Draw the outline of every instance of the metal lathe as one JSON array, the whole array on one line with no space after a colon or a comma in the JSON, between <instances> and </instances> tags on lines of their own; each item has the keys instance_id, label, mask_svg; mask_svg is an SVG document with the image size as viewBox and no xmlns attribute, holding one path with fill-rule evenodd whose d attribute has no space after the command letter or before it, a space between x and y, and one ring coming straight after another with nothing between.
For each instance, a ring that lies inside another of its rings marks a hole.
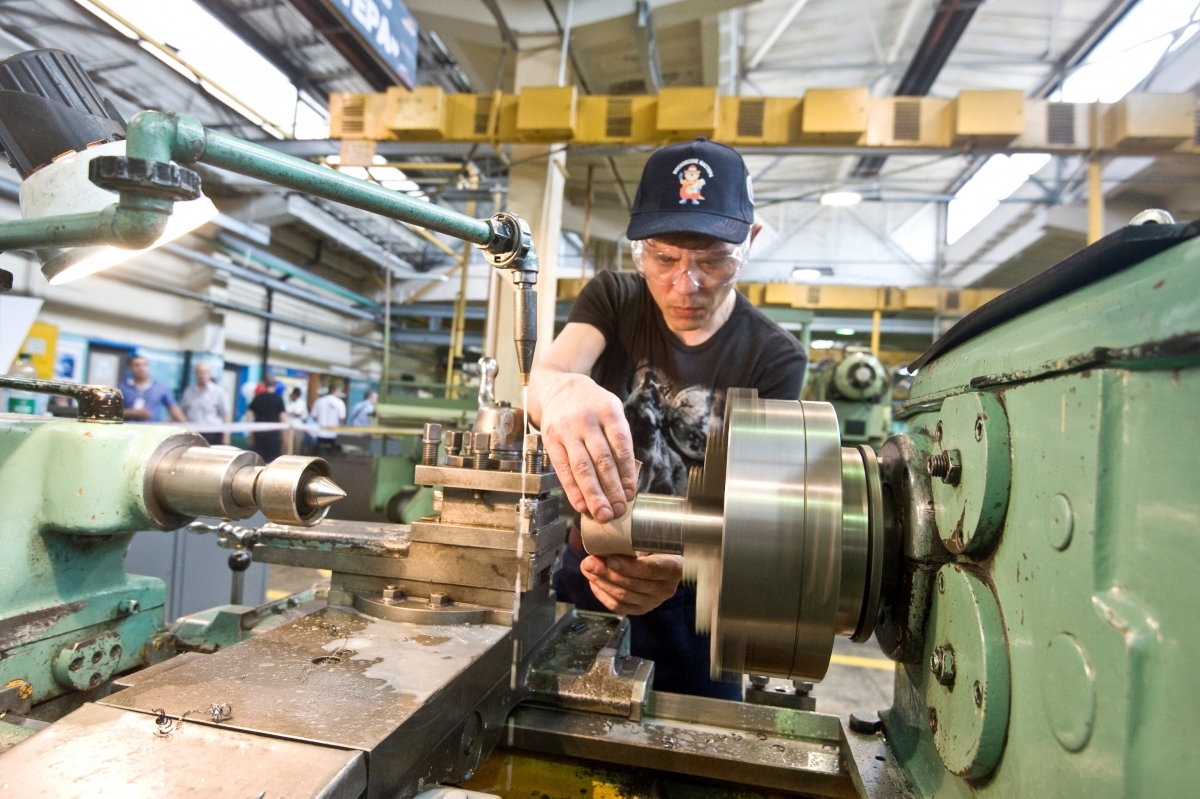
<instances>
[{"instance_id":1,"label":"metal lathe","mask_svg":"<svg viewBox=\"0 0 1200 799\"><path fill-rule=\"evenodd\" d=\"M587 776L604 764L684 781L675 795L885 797L1194 796L1200 775L1185 729L1200 713L1192 670L1200 655L1195 614L1200 595L1200 229L1162 221L1125 227L965 317L918 360L901 432L880 447L842 447L837 416L828 403L760 400L752 390L733 390L684 497L638 495L626 531L635 550L681 553L699 596L698 626L709 632L716 676L740 681L745 673L813 682L825 676L835 636L876 640L896 665L893 707L844 719L793 707L685 697L652 691L654 663L630 656L627 621L556 604L550 584L566 537L554 472L519 408L485 400L469 433L427 427L417 483L439 488L436 513L408 526L322 521L325 508L342 494L319 459L283 459L265 467L253 455L206 444L169 426L122 425L115 392L3 378L26 389L76 392L79 421L0 417L0 783L4 796L465 797L470 790L529 796L496 762L567 764L573 796L618 796L617 790ZM514 271L526 309L537 268L525 225L514 217L472 221L207 130L183 116L149 112L130 122L126 157L105 160L92 177L119 192L117 204L96 218L45 218L0 224L0 248L125 244L125 232L170 213L172 184L188 184L186 165L200 160L460 235L488 248L493 265ZM222 520L201 529L257 561L330 569L329 586L260 607L224 606L164 625L162 582L125 573L122 557L135 530L179 528L200 516ZM517 314L522 370L532 361L532 324ZM537 795L567 795L561 772L546 767ZM259 509L271 522L255 529L235 525Z\"/></svg>"}]
</instances>

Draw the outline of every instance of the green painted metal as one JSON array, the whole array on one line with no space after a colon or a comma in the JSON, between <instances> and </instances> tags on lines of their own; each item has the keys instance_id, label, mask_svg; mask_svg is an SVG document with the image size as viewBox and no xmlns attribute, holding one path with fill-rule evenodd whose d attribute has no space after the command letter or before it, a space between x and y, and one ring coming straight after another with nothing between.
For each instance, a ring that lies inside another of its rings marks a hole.
<instances>
[{"instance_id":1,"label":"green painted metal","mask_svg":"<svg viewBox=\"0 0 1200 799\"><path fill-rule=\"evenodd\" d=\"M71 687L54 678L53 663L65 646L111 631L119 635L121 650L111 669L119 673L145 662L147 642L163 630L164 583L157 579L125 574L124 556L134 531L154 527L144 497L146 468L161 444L179 433L175 428L146 425L100 424L9 417L0 418L0 653L0 685L18 678L33 684L35 704L66 692Z\"/></svg>"},{"instance_id":2,"label":"green painted metal","mask_svg":"<svg viewBox=\"0 0 1200 799\"><path fill-rule=\"evenodd\" d=\"M986 556L1001 530L1009 498L1010 476L1010 455L1008 424L1003 406L995 395L977 392L971 392L945 399L934 434L941 450L936 457L943 457L958 473L932 479L932 491L938 531L944 545L952 552L968 554L976 558Z\"/></svg>"},{"instance_id":3,"label":"green painted metal","mask_svg":"<svg viewBox=\"0 0 1200 799\"><path fill-rule=\"evenodd\" d=\"M925 648L925 662L928 667L922 677L929 730L946 769L956 775L971 778L984 777L992 771L1004 748L1009 708L1009 681L1007 649L1001 615L994 594L982 580L958 564L948 564L940 569L936 578Z\"/></svg>"},{"instance_id":4,"label":"green painted metal","mask_svg":"<svg viewBox=\"0 0 1200 799\"><path fill-rule=\"evenodd\" d=\"M926 690L930 664L911 662L898 670L894 706L883 715L889 742L921 795L944 797L1154 797L1195 795L1200 769L1188 731L1200 714L1200 690L1193 675L1200 660L1200 489L1200 274L1200 241L1192 240L1026 313L959 346L923 368L913 381L909 434L933 435L937 422L948 419L946 398L982 391L1003 406L1009 428L1011 488L1003 524L993 550L973 568L994 593L1002 621L1012 688L1005 747L994 770L984 781L969 781L946 770L929 729ZM893 616L885 633L896 641L905 619ZM934 556L969 565L968 557L945 552Z\"/></svg>"}]
</instances>

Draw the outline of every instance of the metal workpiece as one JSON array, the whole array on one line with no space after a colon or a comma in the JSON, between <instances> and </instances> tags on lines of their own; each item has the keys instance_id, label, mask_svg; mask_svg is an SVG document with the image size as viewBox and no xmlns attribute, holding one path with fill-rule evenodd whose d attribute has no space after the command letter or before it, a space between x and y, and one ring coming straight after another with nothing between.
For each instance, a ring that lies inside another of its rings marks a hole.
<instances>
[{"instance_id":1,"label":"metal workpiece","mask_svg":"<svg viewBox=\"0 0 1200 799\"><path fill-rule=\"evenodd\" d=\"M633 500L629 527L631 548L636 551L683 554L685 543L704 546L720 546L724 529L724 520L720 513L711 512L705 507L695 508L687 497L650 494L637 494Z\"/></svg>"},{"instance_id":2,"label":"metal workpiece","mask_svg":"<svg viewBox=\"0 0 1200 799\"><path fill-rule=\"evenodd\" d=\"M522 456L525 431L525 413L522 408L516 407L505 401L501 401L480 409L470 432L475 436L472 443L473 451L480 451L480 441L483 449L491 453L492 457L498 459L519 460ZM477 437L483 433L492 437L483 439Z\"/></svg>"},{"instance_id":3,"label":"metal workpiece","mask_svg":"<svg viewBox=\"0 0 1200 799\"><path fill-rule=\"evenodd\" d=\"M98 422L119 423L123 421L123 396L119 389L109 386L89 385L23 378L4 375L0 375L0 388L70 397L76 400L78 407L78 419L82 422Z\"/></svg>"},{"instance_id":4,"label":"metal workpiece","mask_svg":"<svg viewBox=\"0 0 1200 799\"><path fill-rule=\"evenodd\" d=\"M301 799L356 799L367 787L367 762L362 752L276 737L249 734L191 716L182 723L172 724L169 734L157 735L156 714L95 704L85 704L4 755L1 765L8 796L77 799L113 794L140 799L163 795L164 790L178 796L214 791L240 797L285 796Z\"/></svg>"},{"instance_id":5,"label":"metal workpiece","mask_svg":"<svg viewBox=\"0 0 1200 799\"><path fill-rule=\"evenodd\" d=\"M345 492L332 482L329 466L323 459L295 456L281 456L267 466L256 453L231 447L210 447L197 436L198 444L178 446L162 455L156 463L151 477L154 499L161 509L174 517L212 517L235 520L247 518L259 510L275 523L313 525L323 519L330 505L345 497Z\"/></svg>"},{"instance_id":6,"label":"metal workpiece","mask_svg":"<svg viewBox=\"0 0 1200 799\"><path fill-rule=\"evenodd\" d=\"M534 658L525 679L534 700L555 704L561 707L638 720L642 717L646 698L653 683L654 665L652 661L630 656L630 624L628 619L607 614L573 610L558 623L558 633Z\"/></svg>"}]
</instances>

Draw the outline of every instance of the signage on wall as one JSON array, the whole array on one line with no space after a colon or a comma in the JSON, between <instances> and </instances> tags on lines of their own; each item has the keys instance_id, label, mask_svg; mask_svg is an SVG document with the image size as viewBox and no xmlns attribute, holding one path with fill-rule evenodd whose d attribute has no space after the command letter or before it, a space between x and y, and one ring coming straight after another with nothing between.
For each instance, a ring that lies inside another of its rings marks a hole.
<instances>
[{"instance_id":1,"label":"signage on wall","mask_svg":"<svg viewBox=\"0 0 1200 799\"><path fill-rule=\"evenodd\" d=\"M415 87L417 63L417 24L401 0L325 0L326 5L333 9L364 44L373 51L393 76L411 90Z\"/></svg>"}]
</instances>

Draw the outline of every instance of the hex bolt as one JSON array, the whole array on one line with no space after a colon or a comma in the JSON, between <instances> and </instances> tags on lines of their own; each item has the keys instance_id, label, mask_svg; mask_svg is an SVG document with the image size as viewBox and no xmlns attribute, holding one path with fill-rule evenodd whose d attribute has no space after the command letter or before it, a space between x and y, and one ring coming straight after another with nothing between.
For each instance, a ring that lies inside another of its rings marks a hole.
<instances>
[{"instance_id":1,"label":"hex bolt","mask_svg":"<svg viewBox=\"0 0 1200 799\"><path fill-rule=\"evenodd\" d=\"M812 682L801 680L793 680L793 686L798 696L807 696L812 691L814 686Z\"/></svg>"},{"instance_id":2,"label":"hex bolt","mask_svg":"<svg viewBox=\"0 0 1200 799\"><path fill-rule=\"evenodd\" d=\"M877 714L866 711L853 712L850 716L850 729L854 732L867 735L873 735L880 731L882 727L882 722Z\"/></svg>"},{"instance_id":3,"label":"hex bolt","mask_svg":"<svg viewBox=\"0 0 1200 799\"><path fill-rule=\"evenodd\" d=\"M387 585L382 592L383 599L389 601L401 601L405 599L405 596L402 590L396 585Z\"/></svg>"},{"instance_id":4,"label":"hex bolt","mask_svg":"<svg viewBox=\"0 0 1200 799\"><path fill-rule=\"evenodd\" d=\"M460 456L464 443L464 434L459 431L446 431L443 436L443 442L448 455L453 456Z\"/></svg>"},{"instance_id":5,"label":"hex bolt","mask_svg":"<svg viewBox=\"0 0 1200 799\"><path fill-rule=\"evenodd\" d=\"M451 598L445 592L431 592L428 599L428 603L430 607L445 607L453 604Z\"/></svg>"},{"instance_id":6,"label":"hex bolt","mask_svg":"<svg viewBox=\"0 0 1200 799\"><path fill-rule=\"evenodd\" d=\"M930 456L927 462L927 469L931 477L940 478L944 484L956 486L961 482L962 467L961 454L958 450L947 450L937 455Z\"/></svg>"},{"instance_id":7,"label":"hex bolt","mask_svg":"<svg viewBox=\"0 0 1200 799\"><path fill-rule=\"evenodd\" d=\"M471 435L473 456L473 468L482 470L488 468L491 449L491 435L487 433L475 433Z\"/></svg>"},{"instance_id":8,"label":"hex bolt","mask_svg":"<svg viewBox=\"0 0 1200 799\"><path fill-rule=\"evenodd\" d=\"M750 674L750 680L751 684L754 688L763 689L768 685L770 678L766 675Z\"/></svg>"},{"instance_id":9,"label":"hex bolt","mask_svg":"<svg viewBox=\"0 0 1200 799\"><path fill-rule=\"evenodd\" d=\"M531 433L525 436L524 449L525 447L525 472L530 473L539 474L543 471L544 451L543 443L541 435L536 433Z\"/></svg>"},{"instance_id":10,"label":"hex bolt","mask_svg":"<svg viewBox=\"0 0 1200 799\"><path fill-rule=\"evenodd\" d=\"M118 605L118 613L125 615L130 615L138 612L141 603L136 599L122 599Z\"/></svg>"},{"instance_id":11,"label":"hex bolt","mask_svg":"<svg viewBox=\"0 0 1200 799\"><path fill-rule=\"evenodd\" d=\"M954 651L950 644L936 646L930 658L930 668L933 675L940 685L948 687L953 686L956 676Z\"/></svg>"},{"instance_id":12,"label":"hex bolt","mask_svg":"<svg viewBox=\"0 0 1200 799\"><path fill-rule=\"evenodd\" d=\"M439 446L442 438L442 426L438 423L425 423L423 430L422 445L422 465L429 466L436 466Z\"/></svg>"}]
</instances>

